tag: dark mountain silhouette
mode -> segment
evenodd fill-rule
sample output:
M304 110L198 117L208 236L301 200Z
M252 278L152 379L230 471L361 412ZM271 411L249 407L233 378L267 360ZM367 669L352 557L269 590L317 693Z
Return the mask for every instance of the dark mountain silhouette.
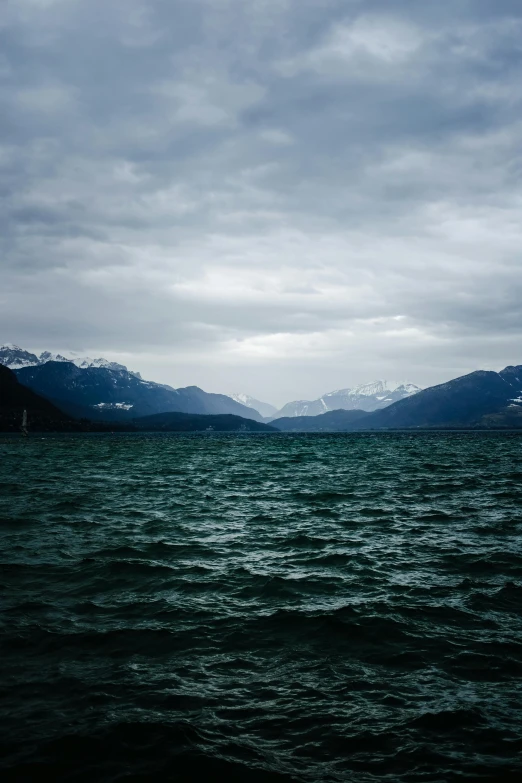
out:
M515 388L522 389L522 365L518 366L509 366L502 370L499 374L502 378Z
M212 431L221 432L277 432L276 428L272 426L234 415L201 415L172 412L153 415L136 419L132 423L138 429L143 431L190 432Z
M179 412L210 415L231 414L258 421L264 420L258 412L239 403L224 395L207 393L195 386L177 389L164 385L144 380L127 371L103 367L80 368L70 362L58 362L50 361L43 364L17 369L16 373L20 382L47 398L72 416L100 420L128 421L138 417L167 412Z
M522 428L522 406L509 406L495 413L484 415L480 421L480 426L490 428L504 428L515 429Z
M289 432L334 432L351 431L355 422L363 422L370 414L360 410L347 410L341 409L314 416L284 417L270 421L272 425L282 431Z
M0 364L0 432L20 432L24 409L28 414L29 430L37 432L73 432L77 431L124 432L148 431L187 432L212 431L221 432L277 432L276 428L269 425L239 416L227 414L216 415L190 414L178 412L164 413L117 422L107 421L89 422L84 419L76 420L62 411L51 402L20 383L14 372ZM71 405L78 415L90 409Z
M289 417L272 420L272 424L282 430L311 432L381 430L423 428L456 428L460 427L511 428L522 427L522 366L509 366L500 372L486 371L477 371L442 384L419 391L380 410L369 413L361 411L335 411L315 416Z
M492 420L487 418L494 414L497 418L498 426L504 426L503 421L513 417L512 411L520 408L522 401L522 367L509 367L499 373L491 371L477 371L442 384L421 391L409 398L399 401L384 409L370 414L365 420L354 423L354 429L394 429L436 427L480 426L492 426Z
M70 420L68 416L46 399L42 397L20 383L14 373L4 365L0 365L0 431L20 431L23 413L25 409L28 415L29 427L36 430L53 428Z
M128 371L102 367L79 368L71 362L52 362L21 368L14 373L0 364L0 424L3 431L20 429L23 410L27 409L33 429L75 429L72 418L96 420L104 430L114 422L115 428L143 429L145 423L150 428L168 431L197 431L211 427L218 428L208 417L219 417L219 431L270 431L265 424L262 429L250 427L255 420L261 425L259 413L223 395L209 394L196 387L177 389L143 380ZM273 420L273 427L286 432L330 432L379 430L474 427L497 428L522 427L522 366L509 366L500 372L478 371L416 393L383 409L369 413L359 410L337 410L316 416L287 417ZM176 417L168 414L188 414L190 418ZM84 422L80 428L93 429ZM206 417L206 422L191 417Z

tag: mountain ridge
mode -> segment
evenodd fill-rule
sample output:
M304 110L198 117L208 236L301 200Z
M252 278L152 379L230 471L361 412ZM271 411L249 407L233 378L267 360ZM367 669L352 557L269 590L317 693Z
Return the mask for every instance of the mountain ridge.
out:
M223 395L209 394L195 386L176 389L140 379L128 372L97 367L79 368L71 362L48 362L44 364L22 368L14 372L0 364L0 425L4 431L19 430L23 409L27 409L32 417L36 414L37 429L74 429L71 417L81 420L86 427L90 422L134 429L136 421L147 417L151 425L170 431L198 431L202 423L195 420L190 426L182 423L183 416L230 416L238 420L234 423L221 422L226 431L251 431L250 422L264 423L260 414ZM272 427L284 432L347 432L476 428L522 428L522 366L510 365L499 372L479 370L418 392L376 411L338 409L314 416L282 417L272 420Z
M235 401L248 407L258 411L264 418L269 418L277 413L277 408L269 403L263 402L249 395L242 393L233 393L235 394L228 395Z
M19 382L14 372L5 366L0 364L0 431L20 431L21 427L23 412L27 411L29 418L29 425L45 429L53 428L57 426L61 427L71 419L50 401L36 393Z
M14 344L5 344L0 346L0 363L12 370L20 369L24 367L37 366L47 363L49 361L70 362L83 369L90 367L100 367L129 372L139 378L142 378L139 372L131 371L124 365L101 358L94 359L84 356L67 356L57 353L55 354L49 351L43 351L38 355L30 352Z
M397 401L417 393L422 389L414 384L402 382L392 382L384 380L377 380L351 388L341 389L326 393L316 400L299 400L288 403L271 418L313 416L336 410L361 410L369 412L385 407Z
M522 426L522 365L510 365L499 371L479 370L423 390L413 384L378 380L355 387L333 391L314 401L293 401L274 414L273 407L245 394L224 395L208 393L196 386L177 388L145 380L122 365L104 360L85 357L68 358L45 351L38 356L13 345L5 345L0 348L0 362L10 362L18 381L70 417L101 422L127 422L146 416L173 413L196 415L235 415L248 420L271 422L284 431L346 431L467 427Z
M485 416L496 414L512 405L518 405L513 401L522 394L522 367L509 367L499 372L484 370L478 370L423 390L411 398L398 401L393 405L374 413L365 423L369 426L376 429L471 425L480 426L480 422Z
M70 363L80 369L99 368L128 373L142 381L144 380L139 372L128 369L125 365L102 358L93 359L87 356L79 356L71 352L65 355L48 351L42 351L39 355L26 350L15 344L9 343L0 346L0 363L15 371L29 367L38 367L50 362ZM248 416L257 420L259 414L260 419L269 417L276 413L276 407L245 394L238 393L230 395L221 395L251 410ZM148 383L154 383L156 387L176 391L172 386L151 381L144 381ZM62 404L71 405L71 401L63 400L59 395L53 395L53 399L60 400ZM243 409L226 411L232 414L247 415ZM183 387L188 390L197 390L197 394L204 391L195 386ZM102 410L91 412L95 416L103 412ZM75 409L78 413L78 405Z
M175 389L166 385L144 380L131 372L103 367L79 368L73 362L49 361L42 364L18 368L15 372L20 382L47 399L51 400L69 415L107 421L128 421L133 418L160 413L175 412L216 415L229 414L259 421L264 419L258 412L239 403L224 395L208 393L195 386Z
M285 430L316 432L326 431L324 427L336 426L335 431L349 431L353 432L447 428L522 428L522 366L507 366L500 372L479 370L418 392L381 409L358 416L351 421L341 415L349 411L336 410L337 418L325 421L326 413L311 418L310 423L305 416L302 420L289 418L273 419L272 424Z
M257 413L266 420L287 416L316 415L330 410L347 409L375 410L419 390L414 384L378 380L352 388L340 389L325 394L316 401L300 400L288 403L280 409L247 394L241 393L222 395ZM64 354L43 350L39 355L26 350L15 344L9 343L0 346L0 363L16 371L29 367L38 367L50 362L59 362L72 364L81 369L97 368L125 372L143 381L141 373L128 369L125 365L99 358L94 359L71 352ZM156 387L176 391L172 386L151 381L146 383L156 383ZM57 399L64 399L59 395L51 395ZM94 411L94 416L104 411ZM258 418L251 413L250 417ZM198 387L184 387L189 389Z

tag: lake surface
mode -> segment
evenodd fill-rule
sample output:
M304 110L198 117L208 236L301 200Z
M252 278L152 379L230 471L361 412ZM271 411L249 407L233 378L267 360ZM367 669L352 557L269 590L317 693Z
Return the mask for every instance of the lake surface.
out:
M522 436L466 434L36 436L25 439L0 437L0 594L2 611L0 685L0 764L3 780L144 781L148 780L311 781L431 781L519 779L522 762Z

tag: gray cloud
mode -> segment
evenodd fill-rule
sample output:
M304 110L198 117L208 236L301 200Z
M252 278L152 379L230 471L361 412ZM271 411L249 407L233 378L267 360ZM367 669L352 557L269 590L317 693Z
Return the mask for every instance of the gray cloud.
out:
M197 383L213 391L243 390L278 402L384 376L429 384L481 366L494 368L521 360L517 352L522 332L520 261L522 16L518 2L477 0L432 3L371 1L245 0L21 0L0 10L0 154L1 338L37 349L84 351L124 359L153 378L178 385Z

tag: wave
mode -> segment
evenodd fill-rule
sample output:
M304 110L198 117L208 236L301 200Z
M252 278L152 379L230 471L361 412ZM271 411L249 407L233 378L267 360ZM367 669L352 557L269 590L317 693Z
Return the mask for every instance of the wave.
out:
M3 443L0 465L0 574L2 609L0 643L0 762L2 781L51 779L61 783L144 783L149 780L298 780L307 783L415 783L487 780L501 774L522 780L519 684L522 678L522 544L519 515L522 500L520 439L497 436L372 436L358 437L160 437L47 439L45 448L29 439Z

